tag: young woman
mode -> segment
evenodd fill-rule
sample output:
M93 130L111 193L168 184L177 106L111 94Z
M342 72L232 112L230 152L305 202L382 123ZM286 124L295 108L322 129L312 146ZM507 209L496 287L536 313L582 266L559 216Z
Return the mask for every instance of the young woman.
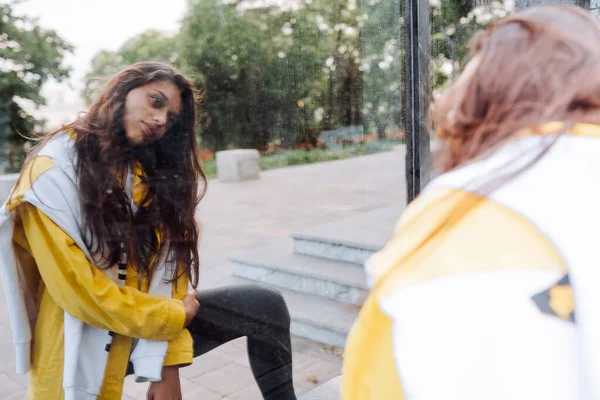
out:
M438 132L446 145L442 155L443 172L404 212L388 245L366 264L372 290L349 337L344 362L343 396L344 400L393 399L511 399L600 399L600 289L598 241L600 237L600 54L600 23L591 15L576 6L537 6L508 17L475 36L472 42L472 59L459 80L448 90L438 107L442 116Z
M149 400L181 399L178 368L192 363L193 358L235 338L247 335L251 367L265 399L294 399L288 310L281 295L273 290L253 285L216 289L199 294L188 288L197 286L199 229L195 221L195 209L203 194L206 180L200 166L196 132L196 110L195 93L191 82L168 65L147 61L125 68L112 79L81 118L61 130L44 138L27 159L19 180L0 213L0 267L9 306L19 373L30 372L29 398L37 400L72 399L120 399L126 374L134 374L137 382L150 381Z

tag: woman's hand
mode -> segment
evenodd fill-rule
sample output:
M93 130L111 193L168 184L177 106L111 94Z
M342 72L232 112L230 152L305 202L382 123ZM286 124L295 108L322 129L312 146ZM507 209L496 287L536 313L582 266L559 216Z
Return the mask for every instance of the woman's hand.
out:
M185 323L186 328L195 317L200 306L198 301L196 299L197 291L192 290L183 298L183 302L186 316Z
M179 367L173 366L168 367L163 367L162 376L162 380L158 382L152 382L149 387L147 394L147 400L182 400L181 388L179 374Z

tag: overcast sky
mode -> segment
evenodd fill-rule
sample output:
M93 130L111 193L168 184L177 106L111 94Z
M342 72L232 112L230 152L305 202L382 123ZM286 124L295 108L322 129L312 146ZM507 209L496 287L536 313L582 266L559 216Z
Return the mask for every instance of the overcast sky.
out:
M28 0L16 7L17 13L39 18L39 22L42 27L56 30L60 36L75 46L75 52L65 60L74 69L68 84L49 83L44 90L50 107L65 103L69 104L80 103L79 95L82 85L82 79L89 68L91 58L100 49L115 50L129 38L149 29L155 29L170 32L176 32L187 5L187 0ZM7 0L0 0L1 4Z

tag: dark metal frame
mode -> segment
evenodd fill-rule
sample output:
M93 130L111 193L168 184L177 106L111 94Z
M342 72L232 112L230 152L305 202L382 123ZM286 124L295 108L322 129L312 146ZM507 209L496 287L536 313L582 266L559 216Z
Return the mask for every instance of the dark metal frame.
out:
M430 82L429 68L430 56L429 15L429 0L405 0L405 41L404 92L405 96L404 119L404 125L406 148L406 176L407 202L412 201L420 192L430 179L430 136L429 132Z
M584 9L589 10L590 8L590 0L575 0L576 5L577 5L584 8Z

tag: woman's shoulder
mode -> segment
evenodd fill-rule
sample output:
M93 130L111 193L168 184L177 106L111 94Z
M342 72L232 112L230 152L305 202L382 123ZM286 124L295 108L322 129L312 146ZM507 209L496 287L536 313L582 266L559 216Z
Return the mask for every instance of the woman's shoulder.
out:
M562 269L562 261L557 251L546 237L523 216L504 206L476 193L454 188L438 188L425 193L407 207L398 222L394 232L386 246L372 257L367 264L367 272L371 284L375 284L391 273L402 283L393 288L411 286L438 278L487 270L502 270L524 265L545 265L549 269Z
M50 180L64 183L65 180L74 180L74 165L75 159L74 142L67 130L55 133L41 144L39 148L35 150L25 162L22 167L17 182L12 190L8 204L9 209L14 208L21 204L25 196L40 178L48 175L49 171L53 170L61 176Z
M46 172L54 168L55 164L51 158L46 156L36 156L26 161L22 168L21 172L17 181L11 192L10 196L7 203L8 210L14 210L22 203L25 196L30 190L35 182Z
M74 131L70 130L65 130L53 134L52 137L48 138L35 153L30 161L34 164L41 162L45 164L47 163L46 159L50 159L55 167L59 168L72 179L75 179L75 167L77 158L77 154L75 146Z
M76 134L72 127L55 133L45 141L35 155L36 157L40 156L44 156L59 160L69 161L73 161L75 156L75 150L74 146L76 137Z

